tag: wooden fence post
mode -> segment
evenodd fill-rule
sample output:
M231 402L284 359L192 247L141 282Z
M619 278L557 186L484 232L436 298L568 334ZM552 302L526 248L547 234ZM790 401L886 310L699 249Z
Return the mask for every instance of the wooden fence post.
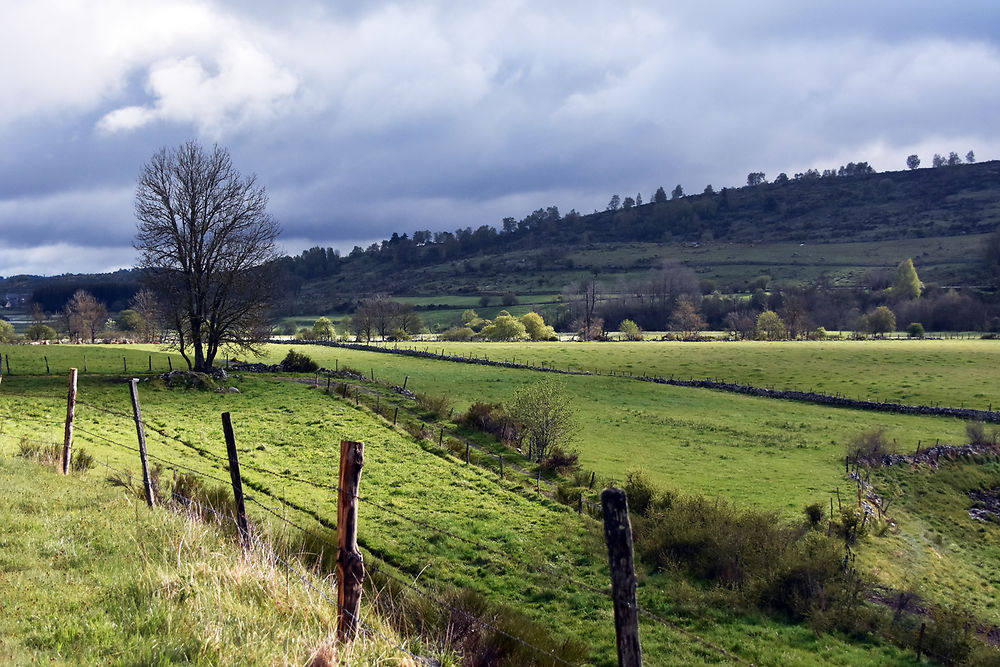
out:
M127 373L127 361L125 356L123 356L123 372L126 373Z
M148 369L149 367L149 372L152 372L152 358L150 354L149 356L149 364ZM227 366L228 368L228 364L227 362Z
M49 363L47 357L48 356L43 356L43 357L45 361L46 369L46 373L49 374L50 374L50 370Z
M149 471L145 434L140 405L137 390L138 378L132 378L129 384L139 447L141 464L143 473L144 488L146 500L149 507L154 507L155 501Z
M75 406L77 394L77 380L78 370L71 367L70 371L66 418L65 425L63 461L63 474L69 474L71 466L71 454L73 434L73 424L75 416Z
M5 359L6 371L9 376L11 373L10 368L9 357L9 353L5 355Z
M357 544L358 510L358 492L364 460L364 444L360 442L341 441L337 524L338 532L337 572L338 578L338 620L337 637L340 642L350 641L357 633L363 580L365 575L362 556Z
M167 357L168 361L168 368L172 373L172 361L170 357L169 356Z
M408 380L408 375L404 377L404 382L402 386L402 389L405 391Z
M83 357L84 374L85 373L87 373L87 358L85 354Z
M466 446L466 453L465 460L466 464L470 464L470 445L467 441Z
M608 550L612 584L612 591L619 667L642 667L642 658L638 624L638 609L636 595L637 582L635 576L632 537L625 491L615 488L604 489L601 495L605 537Z
M244 497L235 438L230 413L222 413L222 419L228 455L230 475L233 488L237 515L236 519L244 549L249 548L249 530L246 515Z

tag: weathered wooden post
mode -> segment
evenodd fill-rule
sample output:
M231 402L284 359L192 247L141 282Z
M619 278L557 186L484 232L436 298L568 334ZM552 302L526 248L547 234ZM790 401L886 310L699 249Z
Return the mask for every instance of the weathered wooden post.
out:
M926 623L922 622L920 627L919 632L917 643L916 654L916 658L918 662L920 661L922 656L923 650L923 642L925 634L926 627Z
M536 492L540 492L540 468L536 473Z
M149 355L148 362L148 368L149 372L152 372L152 359L151 355ZM227 360L227 369L228 367L228 358Z
M443 446L443 437L444 429L443 426L440 430L439 437L439 446ZM502 470L502 466L501 464L501 468Z
M70 371L66 418L65 425L63 461L63 474L69 474L71 465L71 456L73 433L73 424L75 416L75 407L77 392L77 382L78 370L71 367Z
M637 583L634 571L633 544L625 491L617 488L604 489L601 495L605 536L608 552L612 584L612 591L619 667L642 667L642 658L638 624L638 608L636 594Z
M222 420L228 455L230 473L237 513L237 523L241 538L241 543L244 549L248 549L250 545L249 536L249 530L246 515L244 497L235 438L230 413L222 413Z
M338 622L337 635L339 642L351 641L357 633L363 580L365 575L362 556L357 543L359 485L364 461L364 444L360 442L341 441L337 522L338 534L337 572L338 578Z
M169 356L167 357L168 361L168 368L172 373L172 361L170 357Z
M466 451L465 460L466 464L470 464L470 445L467 441L466 447Z
M584 499L583 497L583 493L581 492L578 497L578 514L582 514L583 510L583 503Z
M6 371L9 376L11 373L10 368L9 357L9 353L5 355L5 359Z
M402 389L405 391L408 380L408 375L404 377L404 382L402 386Z
M499 462L499 472L501 480L504 477L503 462L502 454L498 456Z
M43 357L45 361L46 369L46 373L50 375L50 370L49 363L47 357L48 356L43 355Z
M123 372L126 373L127 373L127 360L125 356L123 356Z
M137 390L138 378L132 378L129 384L139 447L141 464L143 473L144 488L147 504L152 508L155 504L155 498L153 492L149 470L144 427Z
M87 358L85 354L83 357L83 361L84 373L87 373Z
M329 394L330 392L331 382L331 378L329 375L327 378L326 393Z
M393 425L395 426L397 425L398 411L398 406L396 406L394 410Z

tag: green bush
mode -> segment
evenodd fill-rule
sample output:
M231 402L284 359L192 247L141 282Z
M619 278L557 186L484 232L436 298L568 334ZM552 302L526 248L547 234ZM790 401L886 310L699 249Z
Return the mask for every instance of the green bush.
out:
M319 369L319 365L307 355L291 349L280 364L283 370L287 372L313 372Z
M923 338L925 335L925 330L922 324L918 322L913 322L908 325L906 330L909 338Z

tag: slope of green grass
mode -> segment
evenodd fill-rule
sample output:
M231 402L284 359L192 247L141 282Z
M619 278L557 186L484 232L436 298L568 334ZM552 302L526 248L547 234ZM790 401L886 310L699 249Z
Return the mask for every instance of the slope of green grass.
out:
M107 483L99 469L64 477L48 466L0 454L0 662L7 664L49 663L56 664L304 664L315 651L331 641L336 621L335 608L294 581L290 586L284 572L259 552L246 557L215 528L162 509L149 510L138 499ZM385 639L366 636L341 655L353 664L383 664L404 654ZM392 631L366 610L364 619L392 638Z

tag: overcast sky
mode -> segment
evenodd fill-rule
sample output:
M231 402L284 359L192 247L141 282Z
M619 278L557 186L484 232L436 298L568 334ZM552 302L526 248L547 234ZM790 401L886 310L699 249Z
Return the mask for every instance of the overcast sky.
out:
M131 267L134 257L133 192L140 167L160 148L193 139L227 146L238 170L256 174L270 195L270 210L283 226L282 246L292 254L316 245L350 248L398 233L492 224L552 205L585 213L605 208L612 194L650 197L658 186L682 185L688 193L745 183L747 172L788 173L866 160L880 171L903 169L906 155L917 153L928 166L933 154L974 150L979 160L1000 158L1000 3L984 0L794 2L790 0L634 2L487 2L215 2L168 0L0 0L0 275L89 272Z

